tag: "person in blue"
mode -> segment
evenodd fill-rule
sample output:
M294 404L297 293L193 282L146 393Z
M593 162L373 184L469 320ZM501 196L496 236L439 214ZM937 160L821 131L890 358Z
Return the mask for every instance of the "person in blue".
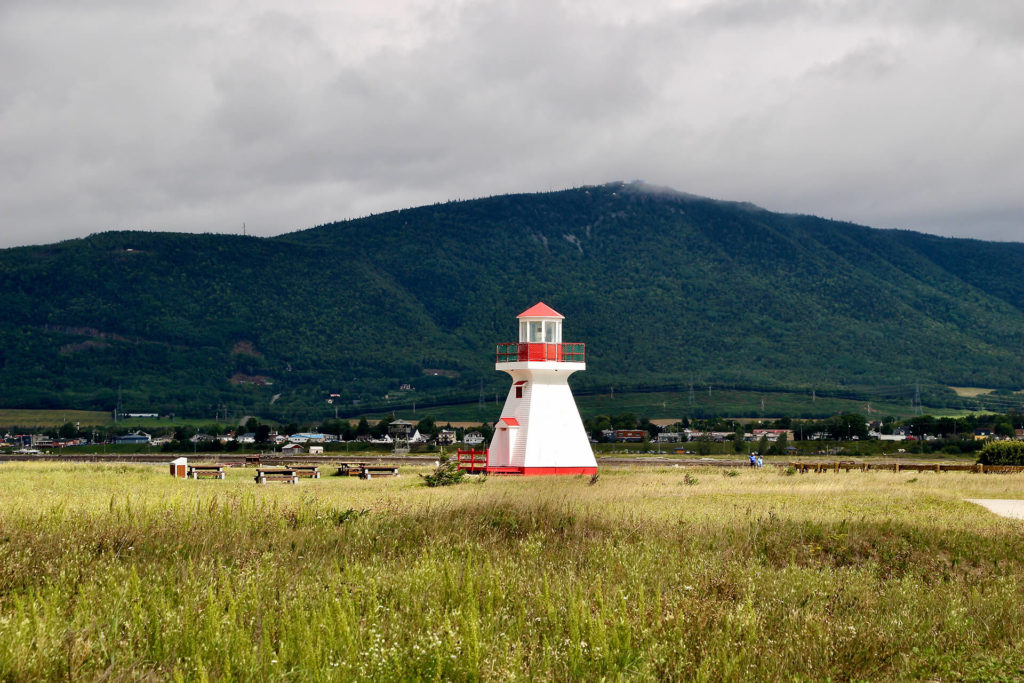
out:
M756 467L756 457L758 457L754 454L752 452L749 456L749 467L754 468L752 467Z
M759 469L763 467L763 460L762 458L759 454L756 459L756 465Z

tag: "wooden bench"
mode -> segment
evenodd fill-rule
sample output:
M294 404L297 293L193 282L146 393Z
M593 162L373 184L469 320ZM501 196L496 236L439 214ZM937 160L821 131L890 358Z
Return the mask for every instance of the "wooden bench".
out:
M317 479L321 477L318 465L288 465L288 468L294 470L298 477L303 477Z
M399 469L397 466L375 465L364 465L360 474L360 479L370 479L375 477L388 476L399 476Z
M195 464L188 467L188 476L193 479L208 478L213 478L222 480L225 479L224 465L220 464Z
M273 468L265 467L258 467L256 470L255 482L259 484L264 484L268 482L278 482L298 484L298 475L295 469L286 467L277 467Z
M361 476L363 468L367 466L367 463L339 463L337 472L336 472L335 476Z

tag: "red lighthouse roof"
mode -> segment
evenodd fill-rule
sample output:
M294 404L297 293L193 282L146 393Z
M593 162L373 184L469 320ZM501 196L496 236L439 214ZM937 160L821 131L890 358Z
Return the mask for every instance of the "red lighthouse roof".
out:
M517 316L517 318L532 317L552 317L564 319L564 316L542 302L538 302L538 303Z

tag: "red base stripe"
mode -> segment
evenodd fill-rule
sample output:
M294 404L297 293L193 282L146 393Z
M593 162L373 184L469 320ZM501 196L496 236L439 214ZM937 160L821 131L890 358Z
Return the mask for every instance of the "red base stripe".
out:
M492 466L487 468L488 473L501 474L519 474L527 476L568 475L592 475L597 473L597 467L511 467L507 466L501 467Z

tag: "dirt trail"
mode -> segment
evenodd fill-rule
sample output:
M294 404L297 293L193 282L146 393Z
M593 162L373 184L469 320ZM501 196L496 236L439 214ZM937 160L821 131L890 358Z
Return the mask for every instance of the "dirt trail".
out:
M995 514L1006 517L1017 519L1024 519L1024 500L1004 499L967 499L967 501L983 506Z

